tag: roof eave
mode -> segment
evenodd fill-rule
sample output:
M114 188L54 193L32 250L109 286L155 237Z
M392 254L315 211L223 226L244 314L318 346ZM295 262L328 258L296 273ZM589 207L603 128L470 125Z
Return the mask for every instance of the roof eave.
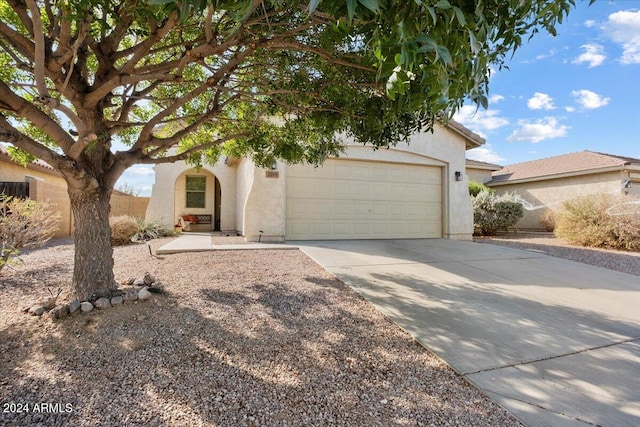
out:
M479 135L473 132L461 124L452 119L446 123L446 127L455 132L464 138L466 142L466 150L467 150L479 147L484 144L485 144L486 140Z
M490 187L495 187L499 186L524 183L541 181L586 175L597 173L603 173L619 171L621 172L626 169L629 169L627 164L607 167L594 169L594 168L584 170L561 173L532 177L513 180L509 180L494 182L490 181L484 184Z

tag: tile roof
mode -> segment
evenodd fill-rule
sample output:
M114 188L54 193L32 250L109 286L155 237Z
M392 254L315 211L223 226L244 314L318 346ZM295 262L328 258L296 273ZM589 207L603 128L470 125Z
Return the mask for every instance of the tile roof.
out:
M465 158L467 167L473 167L490 170L497 171L503 168L502 166L490 163L484 162L479 161L471 159L466 159Z
M493 173L492 178L488 185L506 182L510 182L522 180L534 180L561 174L584 173L601 169L614 168L632 164L640 166L640 159L607 154L585 150L580 152L573 153L506 166L500 170Z
M54 172L54 168L44 161L40 159L35 159L28 167L34 167L44 169L48 172ZM0 143L0 159L3 159L13 163L15 163L11 158L8 151L6 146Z

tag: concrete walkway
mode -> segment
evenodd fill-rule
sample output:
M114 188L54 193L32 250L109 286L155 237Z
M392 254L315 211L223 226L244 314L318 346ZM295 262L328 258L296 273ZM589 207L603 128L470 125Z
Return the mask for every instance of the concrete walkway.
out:
M530 426L640 426L640 277L546 256L542 254L477 243L442 240L387 240L383 241L351 241L297 242L300 249L352 287L425 346L441 357L458 372Z
M212 233L208 232L188 232L181 235L177 238L159 248L156 252L158 255L188 252L197 252L217 250L245 250L268 249L297 249L297 247L292 245L272 243L254 243L223 245L212 245Z

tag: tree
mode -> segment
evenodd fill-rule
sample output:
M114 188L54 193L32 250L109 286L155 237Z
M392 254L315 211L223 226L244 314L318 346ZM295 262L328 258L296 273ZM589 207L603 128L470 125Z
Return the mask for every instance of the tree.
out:
M486 107L489 66L502 67L508 54L522 45L528 35L544 30L552 32L574 4L574 0L421 0L401 2L386 0L246 0L242 1L220 0L155 0L155 4L131 0L1 0L0 5L0 140L11 143L14 158L26 162L37 156L52 165L66 180L76 227L73 285L77 298L110 294L114 287L112 250L109 241L109 197L118 178L129 166L186 160L198 165L204 157L212 161L222 153L238 156L249 155L261 166L279 158L294 162L318 162L341 151L336 134L342 133L379 147L394 144L420 129L430 129L436 120L447 120L467 97ZM128 148L115 150L114 142L122 142Z

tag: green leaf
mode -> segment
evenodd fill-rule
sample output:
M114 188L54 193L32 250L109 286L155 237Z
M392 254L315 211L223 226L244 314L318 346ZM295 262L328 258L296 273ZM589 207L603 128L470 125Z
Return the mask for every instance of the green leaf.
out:
M310 0L308 9L308 13L311 14L316 10L320 2L320 0Z
M462 26L466 26L466 20L464 16L464 14L460 8L456 7L454 7L454 11L457 19L460 25Z
M421 36L416 37L416 41L422 46L417 50L417 54L418 53L432 52L436 50L437 46L437 44L434 39L425 35L421 35Z
M378 0L358 0L360 4L361 4L373 12L378 12L379 8L379 4Z
M357 0L347 0L347 5L348 19L349 23L351 23L355 14L355 9L357 4Z
M445 65L449 66L449 67L453 65L453 61L451 55L449 51L445 46L439 45L438 45L436 49L436 53L437 57L441 59L444 63Z
M448 0L441 0L437 3L436 3L435 7L442 9L449 9L452 7Z

